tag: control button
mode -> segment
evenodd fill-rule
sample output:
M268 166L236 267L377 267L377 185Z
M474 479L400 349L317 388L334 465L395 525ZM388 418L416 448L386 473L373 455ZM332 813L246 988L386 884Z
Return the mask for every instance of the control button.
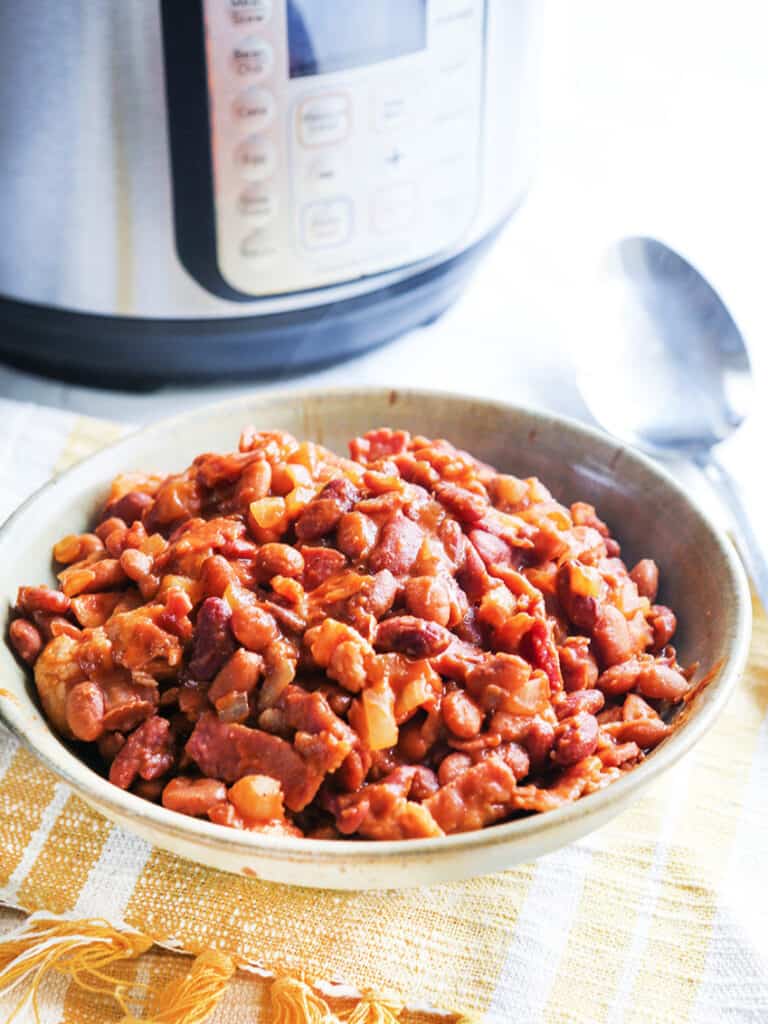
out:
M265 24L271 18L273 7L273 0L230 0L230 7L233 21L238 24Z
M241 193L238 203L238 209L242 215L248 217L250 221L259 226L264 226L273 220L276 215L278 205L276 193L267 190L257 182L246 187Z
M236 151L236 162L244 178L250 181L262 181L271 176L275 169L277 158L275 146L271 141L257 136L251 136L242 143Z
M375 131L380 132L390 131L400 127L411 118L413 113L414 97L417 90L401 86L397 88L391 88L378 91L375 95L373 117Z
M262 131L270 125L275 116L276 104L273 94L265 89L254 86L242 92L234 102L234 109L237 116L248 122L248 127L255 131Z
M264 231L257 229L243 239L241 246L241 254L250 261L261 263L271 262L279 256L279 249L268 237Z
M412 225L416 211L416 188L414 182L404 182L396 185L381 188L374 194L372 209L372 220L374 229L378 232L383 233L403 230Z
M305 246L311 249L331 248L342 244L350 237L352 229L352 204L350 200L342 198L335 198L313 202L303 207L302 214L302 233Z
M346 138L351 129L351 105L349 97L342 93L329 93L306 99L298 107L298 131L300 142L307 147L320 146L339 142Z
M308 184L318 187L337 186L341 175L341 167L338 161L330 156L319 156L306 167L305 177Z
M245 40L234 48L233 53L234 64L238 74L251 77L260 80L267 77L272 71L274 64L274 53L272 48L266 40L253 36Z

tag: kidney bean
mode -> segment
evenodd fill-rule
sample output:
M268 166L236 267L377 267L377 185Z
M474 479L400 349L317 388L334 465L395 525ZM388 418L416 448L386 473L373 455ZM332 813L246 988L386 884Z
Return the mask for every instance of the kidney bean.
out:
M562 720L583 711L595 715L602 709L605 703L605 695L598 689L588 689L559 695L553 702L558 719Z
M658 568L655 562L651 559L641 559L628 574L636 585L640 596L648 598L652 602L655 598L658 590L659 576Z
M405 654L413 658L426 658L434 656L445 650L451 642L452 638L450 632L434 623L411 616L403 615L384 620L378 626L375 645L377 649Z
M377 539L378 531L376 524L369 516L357 511L351 511L342 515L338 523L336 538L339 549L353 562L363 561L371 551Z
M627 620L619 609L612 605L606 603L602 608L592 630L592 639L599 659L606 668L626 661L634 654L634 649Z
M201 817L207 816L210 809L216 804L224 802L227 798L227 790L224 783L216 779L203 778L199 779L193 779L182 776L177 776L169 781L162 791L162 803L164 807L192 816Z
M21 586L18 591L16 605L24 613L31 614L37 611L60 615L64 615L69 611L70 605L69 597L60 591L52 589L46 586Z
M669 643L677 629L677 620L674 612L666 606L658 605L651 605L648 621L653 633L653 647L655 651L661 651Z
M589 638L576 636L567 638L564 644L558 648L558 653L564 688L568 692L591 689L597 681L599 672L596 662L590 651Z
M653 662L643 667L636 680L636 690L644 697L675 702L681 700L690 688L690 683L680 672L671 666L660 662Z
M107 505L104 510L104 518L120 518L126 525L130 525L134 522L142 519L145 513L154 504L154 498L148 494L140 491L130 491L117 500Z
M599 733L599 727L595 716L584 711L580 711L576 715L563 719L555 731L555 737L552 758L556 764L562 767L567 767L591 755L597 748Z
M441 713L445 724L451 733L461 739L470 739L478 735L482 727L484 716L480 708L463 690L457 689L443 697L441 705Z
M424 538L424 533L421 527L397 511L384 525L378 541L369 558L369 565L372 571L377 572L387 568L395 576L407 574L414 565Z
M230 626L233 614L228 604L220 598L210 596L203 602L197 617L192 656L189 663L189 671L193 679L204 681L212 679L234 652L235 643Z
M337 477L331 480L322 490L306 507L296 522L295 526L297 537L301 540L316 540L324 536L336 527L344 513L349 512L359 497L359 490L346 478Z
M555 741L555 729L549 722L539 717L535 717L526 731L521 743L529 755L531 770L535 771L540 769L546 762Z
M332 548L302 546L300 550L304 561L304 570L302 578L304 588L308 591L314 590L328 579L342 571L347 564L345 556L340 552Z
M18 618L13 621L9 628L9 640L18 657L27 664L34 664L43 647L43 641L39 630L28 619Z
M77 739L88 742L98 739L104 730L104 694L100 686L90 681L84 681L76 685L68 691L66 702L66 712L67 723L72 733Z
M451 616L451 595L447 586L439 577L427 576L416 576L407 580L405 590L405 602L410 613L414 616L434 622L441 626L448 626Z

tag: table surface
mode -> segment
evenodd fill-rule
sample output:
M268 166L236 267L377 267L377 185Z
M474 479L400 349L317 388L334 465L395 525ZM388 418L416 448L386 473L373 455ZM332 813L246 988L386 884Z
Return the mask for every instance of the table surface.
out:
M735 0L727 5L649 0L641 5L614 4L609 0L548 0L542 19L542 109L539 170L527 203L506 230L458 303L438 323L411 333L388 346L333 368L290 380L302 385L356 384L413 385L459 390L551 409L589 421L574 380L574 363L596 330L599 295L587 285L606 242L627 233L653 234L678 247L714 281L750 342L761 398L768 398L768 354L762 341L768 331L764 286L768 209L764 194L768 173L768 135L763 128L768 101L768 67L764 54L768 9L749 0ZM166 387L150 393L132 394L78 387L0 367L0 395L138 424L188 407L271 385L256 382L188 388ZM752 471L768 427L768 402L758 400L753 418L725 447L724 459L744 483L753 510L768 496L766 474ZM716 516L722 514L703 481L688 467L676 468Z

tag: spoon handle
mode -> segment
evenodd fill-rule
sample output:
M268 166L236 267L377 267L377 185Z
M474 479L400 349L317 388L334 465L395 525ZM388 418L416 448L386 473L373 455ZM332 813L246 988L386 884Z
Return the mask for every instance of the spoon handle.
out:
M736 530L736 544L764 607L768 610L768 558L764 547L757 535L753 526L742 495L740 486L728 470L713 453L696 459L696 462L716 489L731 513Z

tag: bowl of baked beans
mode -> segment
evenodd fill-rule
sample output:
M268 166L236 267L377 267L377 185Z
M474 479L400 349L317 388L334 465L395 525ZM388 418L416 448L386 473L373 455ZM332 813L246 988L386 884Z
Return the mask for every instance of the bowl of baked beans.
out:
M276 881L321 887L376 888L422 884L483 873L537 857L603 824L684 753L714 721L745 663L751 624L748 586L732 546L678 484L650 460L589 428L551 415L473 398L427 392L364 390L257 394L142 429L70 470L29 499L0 530L0 561L7 616L0 715L33 751L104 815L160 846L210 866Z

